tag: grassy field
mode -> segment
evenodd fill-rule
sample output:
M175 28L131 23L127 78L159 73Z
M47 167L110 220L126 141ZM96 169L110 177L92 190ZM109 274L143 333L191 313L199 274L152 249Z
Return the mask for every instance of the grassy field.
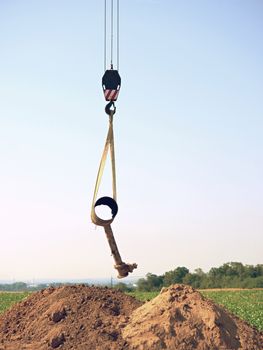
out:
M263 289L259 290L202 290L201 293L206 297L223 306L234 314L245 320L250 324L254 326L258 329L263 331ZM0 314L6 310L12 305L16 303L25 298L29 293L0 292ZM138 299L144 301L150 300L151 299L158 295L158 292L136 292L128 294L132 295Z
M200 291L204 296L223 306L234 314L243 319L263 332L263 290L237 290L233 291L227 290L216 291L210 290L212 291Z
M0 314L6 310L7 309L11 307L11 305L12 305L22 300L28 296L30 294L27 292L0 292Z

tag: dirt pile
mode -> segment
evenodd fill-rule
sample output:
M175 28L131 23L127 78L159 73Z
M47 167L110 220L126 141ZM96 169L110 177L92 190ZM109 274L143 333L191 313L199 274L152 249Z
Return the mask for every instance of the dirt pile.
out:
M244 322L231 315L222 308L205 299L196 291L190 287L182 285L175 285L165 289L153 300L143 304L119 291L106 288L79 286L69 286L57 288L51 288L33 294L24 301L16 305L0 317L0 350L50 350L54 349L69 350L153 350L161 349L174 350L262 350L263 338L261 333L252 328Z
M0 319L0 350L43 350L59 348L65 350L115 350L125 349L125 342L121 335L121 328L127 321L128 315L142 303L126 295L119 291L106 288L79 286L66 286L58 288L50 288L33 294L24 301L16 305L4 314Z
M127 325L123 330L123 337L130 345L130 349L137 350L151 349L152 350L162 349L177 350L234 350L238 349L247 350L263 350L263 338L261 333L251 327L245 322L230 314L226 310L210 301L203 298L201 294L189 286L181 285L175 285L168 288L163 289L156 298L140 307L133 312Z

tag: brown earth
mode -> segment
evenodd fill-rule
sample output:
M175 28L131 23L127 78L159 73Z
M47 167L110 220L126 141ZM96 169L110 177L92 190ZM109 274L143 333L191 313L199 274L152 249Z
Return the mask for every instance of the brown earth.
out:
M125 349L125 342L121 335L121 328L123 323L125 323L128 316L134 309L143 304L131 297L126 295L119 291L106 288L79 286L66 286L58 288L51 288L32 294L25 300L16 305L0 317L0 350L42 350L47 349L98 350L114 350Z
M206 299L198 292L189 286L175 285L165 289L153 300L143 304L119 291L105 288L82 286L68 286L57 288L51 288L32 294L25 300L16 305L0 317L0 350L50 350L54 349L69 350L155 350L159 349L176 350L262 350L263 335L243 321L232 315L221 307Z
M235 350L239 349L246 350L263 350L263 334L256 330L221 307L206 299L198 292L189 286L179 285L175 285L168 288L164 288L158 296L137 309L133 312L127 325L123 330L123 338L127 340L132 350L144 350L148 349L155 350L159 349L180 350Z

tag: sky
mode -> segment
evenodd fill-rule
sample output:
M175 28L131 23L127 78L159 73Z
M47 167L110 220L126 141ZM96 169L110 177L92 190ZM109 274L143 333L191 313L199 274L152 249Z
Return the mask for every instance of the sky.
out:
M187 266L191 271L199 267L205 271L229 261L239 261L245 264L262 264L263 230L263 42L263 2L259 0L184 0L120 0L120 73L122 81L114 122L118 201L119 210L112 227L123 261L139 264L133 278L141 277L148 273L162 274L179 266ZM101 81L104 70L104 0L63 0L0 0L0 280L67 279L106 278L117 275L103 229L92 224L90 217L91 202L99 163L108 127ZM111 195L109 163L107 163L100 195Z

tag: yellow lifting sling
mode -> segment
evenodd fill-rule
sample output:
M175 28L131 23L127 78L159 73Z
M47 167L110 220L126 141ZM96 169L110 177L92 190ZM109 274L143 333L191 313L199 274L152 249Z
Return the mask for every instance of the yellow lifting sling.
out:
M115 155L114 150L113 118L116 109L112 100L105 108L106 112L109 116L109 127L104 148L101 159L98 172L93 196L91 212L91 216L92 222L96 225L104 227L105 233L109 243L112 255L114 259L115 263L114 267L118 270L118 278L122 278L125 277L137 267L136 263L130 264L124 263L121 258L112 230L111 225L118 211L117 199L116 182ZM112 194L113 198L109 197L102 197L97 200L97 196L107 157L110 148L111 165L112 175ZM107 220L102 219L95 213L95 208L100 205L104 205L108 206L111 210L112 218ZM114 109L110 109L113 104Z

